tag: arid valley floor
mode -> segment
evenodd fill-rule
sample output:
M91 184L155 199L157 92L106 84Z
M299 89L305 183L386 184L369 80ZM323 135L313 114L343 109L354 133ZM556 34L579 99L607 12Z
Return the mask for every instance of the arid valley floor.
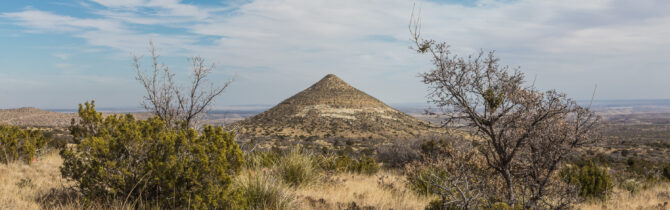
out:
M605 140L598 145L587 148L580 152L580 156L590 156L608 160L613 163L609 167L625 167L627 160L636 159L653 162L670 163L670 107L663 101L641 102L617 101L595 103L593 106L603 118L604 124L601 134ZM383 169L378 173L370 175L350 173L326 174L316 184L295 188L287 188L290 195L295 197L292 206L302 209L422 209L435 196L425 196L414 193L406 187L406 180L399 170ZM88 206L77 199L79 195L66 193L72 183L61 177L59 170L62 160L57 150L48 150L34 160L33 164L12 163L7 165L0 165L0 209L42 209L116 208L121 209L130 208L127 204L119 201L107 206ZM580 209L667 209L670 201L670 184L665 183L647 187L633 194L620 187L615 187L612 197L607 201L588 201L574 206ZM0 123L48 130L57 136L66 134L65 128L76 114L66 112L73 110L46 111L33 108L0 110ZM237 121L264 111L265 106L236 107L210 112L202 122L209 124L230 125ZM397 105L398 109L420 119L432 122L439 122L439 118L421 113L424 108L420 105ZM339 143L336 137L323 137L309 141L337 148ZM305 140L286 138L283 146L294 146ZM353 146L370 147L363 142L353 142ZM239 139L241 146L248 149L247 140ZM146 118L149 114L135 113L138 118ZM247 173L261 173L249 170ZM239 178L244 179L244 172Z

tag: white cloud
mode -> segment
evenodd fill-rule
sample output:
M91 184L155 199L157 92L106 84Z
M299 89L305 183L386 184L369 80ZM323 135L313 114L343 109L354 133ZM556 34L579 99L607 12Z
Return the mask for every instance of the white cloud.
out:
M114 10L124 10L138 12L143 8L147 8L158 9L158 11L154 13L149 13L152 15L167 18L172 18L176 17L183 18L190 18L199 20L203 20L209 16L209 10L188 4L181 3L180 0L119 0L121 1L113 0L91 0L94 2Z
M335 73L359 88L387 102L422 101L425 87L417 81L416 74L430 69L427 58L419 56L407 49L409 36L407 26L413 3L405 0L373 0L369 1L347 0L262 0L218 6L200 6L173 0L93 0L99 7L88 8L94 17L76 17L33 9L0 15L34 32L60 32L84 39L90 45L116 49L125 57L130 52L143 54L148 40L153 40L165 55L185 56L199 54L217 63L227 71L238 71L241 79L225 97L245 103L273 103L293 94L327 73ZM590 98L590 88L597 82L604 98L647 98L670 97L670 93L652 93L660 86L670 90L670 83L661 84L630 80L637 68L643 68L654 78L641 77L653 82L658 78L670 78L668 55L666 49L670 48L670 3L662 0L632 1L616 0L510 1L480 0L477 7L421 1L416 4L422 9L423 33L427 38L449 41L456 53L469 53L481 48L497 50L504 63L522 66L529 77L538 76L537 84L544 88L560 89L577 98ZM164 32L154 27L171 28L178 32Z
M148 2L145 0L91 0L94 2L107 7L116 8L132 8L144 5Z
M56 57L62 60L66 60L70 58L71 56L71 54L65 53L54 53L52 54L55 58Z
M122 24L116 21L105 19L82 19L63 15L59 15L44 11L30 9L21 12L3 13L0 17L17 20L20 25L36 30L36 32L52 31L61 32L70 32L89 29L94 29L108 31L124 31Z

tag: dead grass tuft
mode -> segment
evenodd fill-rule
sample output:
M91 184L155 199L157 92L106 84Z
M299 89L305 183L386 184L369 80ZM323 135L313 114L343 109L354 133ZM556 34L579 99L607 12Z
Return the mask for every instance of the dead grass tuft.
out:
M382 171L374 175L352 174L348 173L338 174L329 176L322 185L314 185L296 189L296 193L301 199L301 209L335 209L339 208L344 209L355 205L364 209L367 207L374 207L377 209L423 209L430 201L432 197L424 197L418 195L406 188L404 177L400 174L389 171Z
M633 194L621 189L615 189L610 199L606 202L598 201L592 201L583 203L576 206L577 209L592 210L619 209L645 209L666 210L670 209L670 183L663 183L637 193Z

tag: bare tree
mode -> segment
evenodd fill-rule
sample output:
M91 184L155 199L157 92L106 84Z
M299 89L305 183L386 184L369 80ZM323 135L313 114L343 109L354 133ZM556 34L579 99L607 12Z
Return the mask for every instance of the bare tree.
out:
M434 69L421 75L423 82L429 86L431 102L443 109L445 118L444 127L468 127L475 139L483 140L480 150L485 159L486 164L500 176L504 182L507 204L522 204L527 208L537 208L541 205L550 208L562 206L547 200L549 193L548 189L554 189L556 172L567 155L579 146L592 142L595 128L599 119L592 111L579 105L564 94L554 91L541 91L524 82L524 75L516 68L500 65L493 51L486 53L480 50L477 54L464 57L451 53L448 43L422 38L420 32L421 28L420 19L413 14L409 26L415 51L431 56Z
M136 78L143 86L147 92L142 105L147 109L166 122L166 126L176 127L180 126L195 127L198 121L212 106L216 97L222 95L234 79L228 80L217 86L209 82L207 78L214 68L214 64L206 64L204 59L198 56L195 56L189 59L192 63L190 84L187 88L183 88L178 85L174 77L175 75L169 71L169 68L163 64L158 62L159 55L154 44L150 41L150 49L152 60L152 68L149 73L145 73L140 66L141 57L133 56L135 70L137 74Z

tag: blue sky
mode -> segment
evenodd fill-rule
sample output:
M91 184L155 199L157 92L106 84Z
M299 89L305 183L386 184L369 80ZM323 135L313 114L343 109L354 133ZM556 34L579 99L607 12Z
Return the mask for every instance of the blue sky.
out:
M428 58L415 54L409 48L407 25L415 1L399 0L338 0L232 0L228 1L124 0L21 1L0 0L0 108L31 106L42 108L74 108L79 103L93 99L102 107L138 107L144 91L134 79L132 55L147 55L149 40L156 44L164 62L183 80L188 77L188 56L200 55L218 66L210 79L215 83L225 81L235 75L239 78L218 101L217 106L252 104L275 104L310 85L329 73L334 73L354 86L388 103L425 102L426 88L416 75L431 69ZM495 50L505 64L517 66L541 89L558 89L577 99L590 98L593 87L598 84L596 99L655 99L670 98L670 2L661 0L626 1L622 0L577 1L481 0L477 1L449 0L417 0L416 5L422 9L423 33L427 38L448 41L456 53L467 54L480 49Z

